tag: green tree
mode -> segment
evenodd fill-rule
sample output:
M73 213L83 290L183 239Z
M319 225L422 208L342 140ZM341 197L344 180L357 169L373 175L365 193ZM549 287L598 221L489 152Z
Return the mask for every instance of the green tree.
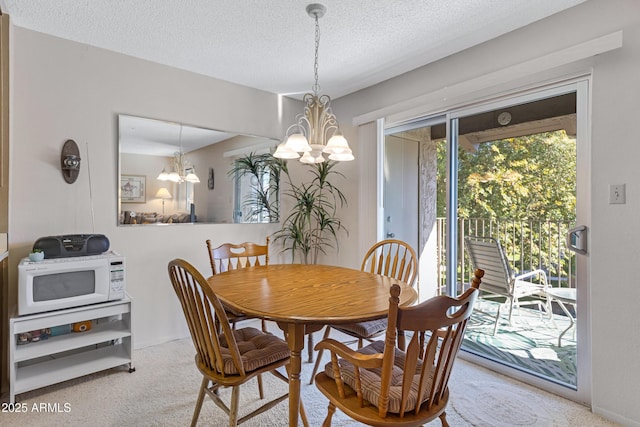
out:
M479 218L525 220L547 220L570 221L575 219L576 196L576 148L575 139L569 138L563 130L501 140L479 144L475 152L459 148L458 193L458 215L462 218ZM446 184L446 146L442 142L438 147L438 216L445 216Z

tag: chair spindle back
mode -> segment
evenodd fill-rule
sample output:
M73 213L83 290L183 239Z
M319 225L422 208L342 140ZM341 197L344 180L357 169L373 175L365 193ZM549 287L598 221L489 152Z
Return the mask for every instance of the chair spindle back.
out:
M478 294L478 288L484 271L476 270L472 285L469 289L456 298L442 295L434 297L418 305L404 308L398 306L400 289L399 285L393 285L391 291L388 325L385 340L385 348L383 357L381 391L378 407L380 418L387 416L392 371L395 355L396 331L412 332L412 337L406 350L404 369L401 391L400 418L408 411L414 411L417 415L422 408L420 403L426 401L427 408L438 405L441 399L448 399L448 381L458 352L461 346L465 330ZM417 395L410 401L409 396L412 389L417 389Z
M180 302L197 352L198 366L206 371L212 372L221 377L225 377L222 352L222 343L226 341L226 346L231 354L234 365L240 376L245 375L240 353L223 306L200 272L187 262L181 259L175 259L169 263L168 270L173 287Z
M371 247L366 254L362 263L361 270L394 278L402 281L414 287L418 274L418 268L417 257L414 250L406 243L400 240L388 239L379 242Z
M269 237L267 237L265 246L250 242L246 242L238 244L225 243L216 248L212 248L211 240L206 240L209 255L212 274L218 274L226 271L253 266L268 265L269 261Z

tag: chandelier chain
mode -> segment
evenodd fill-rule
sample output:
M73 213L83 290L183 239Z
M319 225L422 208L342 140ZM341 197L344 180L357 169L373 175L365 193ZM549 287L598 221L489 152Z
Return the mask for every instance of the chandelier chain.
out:
M312 89L317 96L320 91L320 87L318 83L318 56L320 37L319 19L318 14L315 14L315 50L314 67L314 71L315 83Z

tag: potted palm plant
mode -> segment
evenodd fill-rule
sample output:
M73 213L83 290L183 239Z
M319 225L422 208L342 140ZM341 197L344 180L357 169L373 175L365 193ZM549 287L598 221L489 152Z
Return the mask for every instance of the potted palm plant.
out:
M334 169L337 162L329 160L325 162L309 165L308 171L312 176L310 181L298 183L291 176L286 160L274 158L271 154L261 154L249 153L235 161L229 175L237 179L246 175L252 177L252 187L246 199L242 201L247 217L269 216L269 222L276 222L283 216L279 211L285 205L280 203L280 197L288 199L291 210L283 219L281 229L274 233L274 241L281 241L284 252L291 252L292 260L298 259L303 263L317 263L320 254L326 254L329 248L338 248L338 233L343 232L348 233L336 212L347 204L345 194L331 181L336 177L345 177ZM286 178L287 188L280 194L282 176Z
M332 183L331 179L336 176L345 177L341 173L334 170L336 162L329 160L325 162L311 165L308 170L312 175L311 181L297 184L292 180L285 162L282 170L288 181L288 188L282 195L292 200L293 205L288 215L284 218L281 229L274 234L274 241L282 241L284 252L290 251L294 262L298 254L302 263L317 263L320 253L326 254L327 249L332 248L338 249L338 234L342 231L348 233L337 213L338 208L344 207L347 203L346 198L340 189Z

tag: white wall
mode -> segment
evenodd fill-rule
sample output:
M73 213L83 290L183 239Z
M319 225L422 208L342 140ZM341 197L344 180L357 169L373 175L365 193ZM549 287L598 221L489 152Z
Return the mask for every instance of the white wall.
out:
M223 153L234 144L235 137L230 139L220 142L189 153L186 157L195 167L198 172L202 185L195 185L194 192L194 198L196 202L196 212L198 219L204 222L233 223L234 197L234 189L235 185L231 177L226 174L233 166L233 159L223 157ZM210 190L207 183L209 167L214 169L214 189Z
M416 115L436 112L511 90L581 73L592 73L591 110L591 174L590 285L590 312L582 313L591 323L592 367L592 404L594 411L627 425L640 425L640 320L638 305L640 301L640 287L637 283L637 266L640 260L637 244L640 240L640 229L637 218L640 211L640 191L637 162L640 152L637 135L640 112L640 2L633 0L591 0L572 9L453 56L338 100L333 108L344 125L351 118L373 120L386 116L390 118L409 117L402 110L410 110ZM623 46L619 49L573 63L551 67L533 76L528 75L530 68L517 71L513 66L618 31L623 30ZM608 184L626 184L627 203L623 205L608 205ZM515 72L489 84L482 78L512 67ZM361 191L375 194L375 179L359 182ZM469 85L465 91L454 94L447 89L468 82L482 82L483 86ZM372 214L376 207L372 204L361 206L361 215ZM358 151L375 148L375 139L366 147L357 147ZM410 101L424 95L424 106ZM369 156L369 162L361 168L376 167ZM346 129L347 135L353 135L354 129Z

